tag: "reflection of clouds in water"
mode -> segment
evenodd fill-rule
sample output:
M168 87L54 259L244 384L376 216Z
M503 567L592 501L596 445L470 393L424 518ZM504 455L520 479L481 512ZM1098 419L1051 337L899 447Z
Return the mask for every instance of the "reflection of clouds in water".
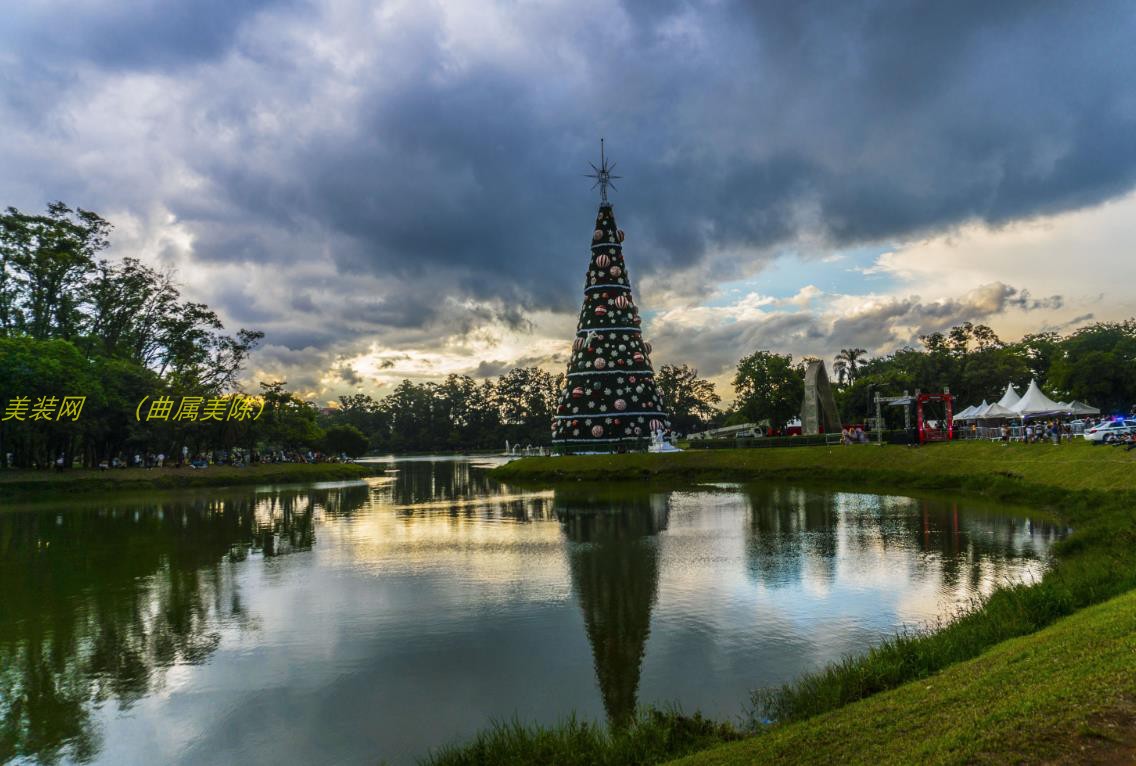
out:
M860 651L905 623L923 622L956 612L957 607L1003 583L1041 574L1045 565L1031 557L1046 555L1059 532L1033 525L1031 537L1024 521L984 508L941 500L766 486L719 485L712 494L675 493L671 499L671 526L661 538L659 601L644 669L643 701L670 699L677 686L685 703L719 711L732 677L745 679L734 684L740 699L751 688L781 682L849 653ZM694 679L683 681L674 668L694 662L703 676L723 679L711 695ZM745 528L741 538L729 531Z
M988 508L938 499L888 497L800 488L732 485L653 493L647 484L585 485L534 491L494 483L462 461L399 461L385 477L311 490L290 488L204 492L161 501L0 516L0 569L7 591L0 608L0 702L37 668L53 678L88 744L106 763L138 760L141 753L205 761L381 757L410 762L434 744L468 735L494 717L553 721L573 710L622 720L634 704L676 701L724 718L738 714L752 687L783 681L877 640L904 622L921 621L1021 573L1041 573L1039 561L1059 532ZM75 651L65 668L43 663L51 648L34 633L45 625L108 652ZM73 735L61 718L44 730L60 743ZM132 704L127 717L114 704L92 707L99 698ZM50 586L51 613L41 608L44 581ZM131 660L102 666L104 656Z

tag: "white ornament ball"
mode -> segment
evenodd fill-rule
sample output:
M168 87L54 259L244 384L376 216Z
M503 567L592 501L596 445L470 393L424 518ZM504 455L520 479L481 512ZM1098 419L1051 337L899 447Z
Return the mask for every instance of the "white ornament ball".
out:
M605 368L607 363L601 356L595 360L594 365L595 369L601 370Z
M599 241L603 236L603 231L600 229L596 229L593 234L593 241Z
M603 427L599 425L592 426L591 432L593 437L598 438L602 436L604 431Z
M624 411L627 406L626 401L622 399L617 399L614 403L614 408L619 411Z

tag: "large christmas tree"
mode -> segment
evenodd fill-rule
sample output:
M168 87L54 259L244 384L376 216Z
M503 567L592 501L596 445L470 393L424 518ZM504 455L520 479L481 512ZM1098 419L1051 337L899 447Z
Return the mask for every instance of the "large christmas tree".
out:
M642 338L640 313L632 294L630 280L622 250L624 232L617 227L612 205L607 199L607 190L612 178L601 143L601 166L593 168L602 196L592 237L584 298L568 368L566 389L561 393L552 425L552 442L561 452L612 450L645 447L654 432L670 428L669 418L661 408L650 358L651 346Z

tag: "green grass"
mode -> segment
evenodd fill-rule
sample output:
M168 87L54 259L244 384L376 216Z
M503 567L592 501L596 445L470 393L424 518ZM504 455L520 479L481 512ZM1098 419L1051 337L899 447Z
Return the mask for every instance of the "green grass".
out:
M780 480L885 489L947 490L1042 509L1075 529L1054 551L1052 565L1040 582L1003 588L967 612L922 631L900 635L871 650L784 686L755 693L753 720L776 722L772 732L799 730L812 732L811 754L789 744L772 755L750 755L748 748L764 748L766 726L754 724L761 736L726 750L740 754L735 762L801 763L864 760L919 762L927 758L953 762L952 749L966 733L927 744L919 728L934 729L937 706L956 704L955 714L977 727L976 716L990 701L978 693L962 703L936 697L930 678L1031 634L1039 662L1063 663L1062 655L1082 649L1049 642L1047 626L1136 587L1136 453L1078 442L1060 446L959 443L918 448L861 446L539 458L526 458L495 469L494 476L507 481L532 482L609 479L613 476L655 481L730 480ZM887 719L896 713L871 706L861 713L857 731L834 738L818 722L898 689L925 689L918 708L901 711L912 722L908 731L893 728ZM846 750L846 739L905 738L896 748L913 748L903 755L868 749L862 757ZM1019 683L997 702L1008 710L1032 708ZM1013 748L1022 743L1021 737L997 740L1008 744L990 762L1020 761ZM1113 715L1086 701L1076 713L1084 722L1097 715ZM959 760L987 758L978 750L965 752ZM1094 652L1092 636L1084 636L1084 652ZM1086 674L1083 682L1092 689L1097 675ZM1129 669L1136 668L1136 655L1128 655ZM960 679L977 683L972 670ZM944 750L917 750L924 745Z
M710 721L698 715L686 716L677 711L648 710L641 713L633 723L624 728L612 729L571 718L556 726L544 727L514 722L497 724L466 745L442 749L423 762L435 766L527 766L531 764L556 764L560 766L620 766L634 764L653 764L740 738L741 734L731 726Z
M0 499L30 500L74 493L134 491L151 489L158 490L204 487L214 487L269 483L288 483L358 479L375 473L374 466L346 463L284 464L264 464L240 468L229 466L211 466L205 469L175 468L151 469L134 468L103 471L91 470L72 470L61 472L0 470Z
M872 482L897 487L919 487L929 489L981 489L984 482L1003 479L1039 486L1075 490L1116 488L1136 491L1136 451L1092 445L1079 440L1056 447L1046 444L1004 446L987 442L960 442L916 448L890 445L882 447L871 445L768 449L732 449L689 451L680 453L544 457L523 458L496 468L492 476L507 481L610 480L613 475L629 479L767 479Z
M922 764L1082 762L1132 763L1136 756L1136 593L1129 593L1063 619L1039 632L1002 643L978 658L955 665L941 673L803 722L774 727L758 736L693 755L675 763L685 766L724 766L736 764Z

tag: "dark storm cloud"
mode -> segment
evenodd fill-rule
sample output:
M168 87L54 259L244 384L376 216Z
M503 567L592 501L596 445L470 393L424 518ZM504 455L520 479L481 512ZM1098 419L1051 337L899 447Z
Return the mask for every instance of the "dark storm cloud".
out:
M11 16L2 90L10 113L35 126L91 84L77 75L91 65L107 77L134 72L174 72L187 94L154 124L162 143L200 182L147 188L151 162L124 150L120 165L136 164L139 184L74 181L86 207L135 209L154 194L193 233L195 257L209 263L274 262L286 281L287 267L327 250L341 272L333 304L298 289L283 298L273 340L297 348L371 336L424 339L451 324L459 333L492 320L523 328L533 309L576 310L597 194L581 176L604 134L625 178L614 195L633 277L695 266L716 253L723 273L759 267L754 255L732 265L722 252L768 252L803 235L839 246L917 236L977 218L994 224L1089 205L1119 194L1136 184L1136 7L1127 2L847 2L843 3L615 2L586 14L573 4L508 9L510 28L463 47L438 22L444 6L413 4L377 10L370 4L231 3L135 2L85 6L67 29L29 10ZM84 173L64 151L49 161L13 166L54 179ZM215 299L226 314L261 318L233 291ZM52 99L35 98L19 78L51 80ZM439 311L443 295L479 302L460 311ZM359 273L384 282L379 295L360 291ZM1022 293L1015 298L1021 308L1055 305ZM812 332L795 316L776 332ZM85 151L83 125L72 126L75 153ZM12 173L12 188L27 189L28 179ZM255 33L267 17L271 31Z
M1094 203L1131 187L1136 177L1136 89L1132 85L1134 13L1131 4L968 4L867 2L840 5L776 4L699 6L699 15L669 21L696 26L709 47L687 57L658 40L666 15L634 13L630 38L602 52L588 72L594 91L535 81L528 73L485 64L444 79L426 64L408 88L377 90L358 113L354 141L338 135L306 147L294 167L295 195L279 190L278 174L263 179L237 164L227 190L253 187L238 200L303 199L305 211L357 244L339 253L348 268L383 269L398 279L423 279L438 267L454 272L455 285L478 297L499 297L526 307L545 304L568 311L577 297L569 290L584 261L590 208L579 172L594 153L594 137L604 131L626 177L615 196L629 239L632 269L689 266L715 248L770 246L793 238L803 213L836 244L907 236L974 218L995 222ZM425 39L419 55L426 61L447 59L436 40Z
M128 70L164 68L192 63L221 56L233 43L244 21L266 7L296 5L290 0L199 0L172 2L165 0L104 0L100 2L68 2L65 11L50 4L15 4L6 12L0 37L15 47L34 52L45 59L87 61L106 68Z

